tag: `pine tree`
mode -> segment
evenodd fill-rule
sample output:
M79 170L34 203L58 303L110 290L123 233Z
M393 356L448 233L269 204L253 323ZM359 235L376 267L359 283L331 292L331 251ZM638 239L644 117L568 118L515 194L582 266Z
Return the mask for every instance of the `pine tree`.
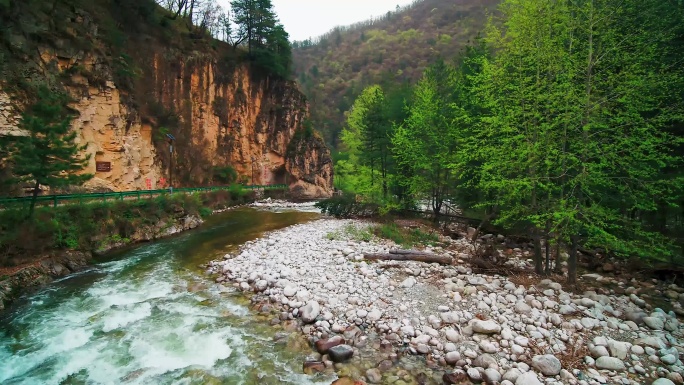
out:
M460 130L468 121L464 110L455 100L457 85L454 68L439 60L426 70L424 76L415 88L411 107L406 121L397 129L392 141L395 149L398 164L410 170L411 177L405 182L414 196L429 200L436 219L446 200L453 196L456 177L457 156L460 144L458 138Z
M79 185L91 178L92 174L79 174L87 164L90 156L82 157L79 153L86 147L75 145L76 132L70 132L70 125L74 115L67 107L67 96L62 93L52 91L45 87L41 87L38 91L38 101L25 111L19 126L27 132L27 136L16 138L12 155L14 182L34 182L34 188L28 216L32 216L40 185L56 188L72 185Z

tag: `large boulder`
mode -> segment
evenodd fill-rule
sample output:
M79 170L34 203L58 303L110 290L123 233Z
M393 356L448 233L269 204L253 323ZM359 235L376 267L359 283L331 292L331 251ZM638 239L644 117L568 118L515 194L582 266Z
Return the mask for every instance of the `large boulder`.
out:
M331 348L345 343L345 339L340 336L336 336L326 339L321 339L315 342L315 347L317 351L321 354L326 354Z
M602 369L620 371L622 371L626 369L624 362L620 359L614 357L610 357L604 356L597 359L595 363L597 368Z
M328 350L328 354L333 362L343 362L349 360L353 356L354 352L353 348L348 345L338 345L333 347Z
M546 376L555 376L559 374L562 368L560 361L556 357L552 355L539 355L532 358L532 366L537 370Z
M472 324L472 328L473 332L477 333L486 334L495 334L501 332L501 327L496 321L492 320L482 320L476 319Z
M300 309L301 318L304 323L313 323L316 319L320 312L320 305L315 301L309 301L305 306Z

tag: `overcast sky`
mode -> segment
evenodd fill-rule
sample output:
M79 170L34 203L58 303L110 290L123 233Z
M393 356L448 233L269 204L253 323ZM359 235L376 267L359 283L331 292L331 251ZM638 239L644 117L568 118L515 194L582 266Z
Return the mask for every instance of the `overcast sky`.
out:
M336 26L341 26L363 21L373 16L383 15L388 11L394 11L397 5L403 6L412 3L414 0L272 0L277 14L290 36L290 40L304 40L310 37L316 37L330 30ZM229 9L230 0L219 0L219 4Z

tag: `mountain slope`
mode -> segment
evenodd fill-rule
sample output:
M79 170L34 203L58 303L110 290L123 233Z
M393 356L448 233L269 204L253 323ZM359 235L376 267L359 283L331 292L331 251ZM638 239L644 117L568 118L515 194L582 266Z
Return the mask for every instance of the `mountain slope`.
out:
M293 52L295 73L298 83L311 102L311 118L315 128L321 132L328 143L334 147L344 120L344 112L350 108L356 96L368 85L376 83L415 82L429 63L440 56L450 60L471 40L476 37L484 25L488 14L494 11L500 0L423 0L387 13L384 17L345 27L338 27L314 41L295 42Z

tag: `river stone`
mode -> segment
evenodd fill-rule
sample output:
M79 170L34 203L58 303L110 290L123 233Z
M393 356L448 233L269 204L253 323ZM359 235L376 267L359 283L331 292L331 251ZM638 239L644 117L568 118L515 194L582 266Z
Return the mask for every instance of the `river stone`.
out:
M461 384L466 380L467 376L467 375L463 370L457 369L450 373L445 373L442 378L443 382L446 384Z
M283 291L283 294L287 297L293 297L297 292L298 288L294 286L286 286Z
M450 365L454 365L455 364L461 359L461 354L457 351L451 351L446 354L445 357L446 362Z
M413 287L416 283L416 280L412 277L410 277L406 279L400 284L400 287L405 288L409 288Z
M469 368L467 371L467 374L470 379L475 382L478 382L482 380L482 378L481 374L477 369L473 368Z
M497 364L497 360L492 355L488 354L482 354L473 360L472 365L476 367L488 368L491 365L495 365Z
M597 358L610 355L607 348L604 346L599 346L593 345L595 346L590 346L589 351L592 357Z
M308 361L303 363L303 372L308 375L312 375L316 373L323 372L324 372L326 368L324 363L323 362L315 361Z
M683 384L684 382L684 378L681 373L675 372L670 372L667 377L668 379L676 384Z
M345 340L340 336L336 336L326 339L321 339L315 342L315 347L317 351L321 354L326 354L330 348L340 345L345 343Z
M527 314L531 312L531 307L526 303L522 301L519 301L515 304L514 309L516 313L524 314Z
M503 375L502 380L506 380L512 382L510 383L515 383L517 379L521 376L522 372L520 369L516 368L511 368Z
M675 385L675 383L668 379L664 378L660 378L658 379L651 384L653 385Z
M515 385L543 385L543 383L538 379L537 375L533 372L526 372L519 376L516 380Z
M328 350L328 354L331 360L335 362L343 362L349 360L353 356L354 352L353 348L351 346L342 344L344 345L338 345L333 347Z
M455 330L450 328L449 329L445 329L445 334L448 341L453 342L460 342L461 338L460 334Z
M608 347L610 351L610 356L618 358L622 360L626 359L630 348L630 344L620 341L610 340L608 343Z
M577 310L571 305L561 305L559 311L560 314L565 315L569 315L575 313Z
M597 368L610 370L621 371L625 370L626 368L622 360L614 357L610 357L604 356L597 359L595 363Z
M498 370L491 368L489 368L484 371L484 375L483 376L487 384L488 383L498 383L500 382L502 377Z
M440 317L443 323L448 324L455 324L459 322L459 318L457 313L455 312L442 312L441 314L440 312Z
M378 368L374 368L366 371L366 377L370 383L380 383L382 379L382 375L379 369Z
M493 320L482 320L476 319L472 325L472 329L475 333L488 334L493 334L501 332L501 326Z
M266 290L268 287L268 282L265 280L260 280L256 282L255 287L256 291L260 291L259 292Z
M650 328L654 330L663 330L664 326L664 324L663 320L657 317L643 317L643 322Z
M313 323L320 312L320 306L317 301L310 301L300 310L301 314L301 318L304 323Z
M374 322L380 320L383 314L381 310L377 309L372 309L368 314L366 318L369 321Z
M551 355L541 355L539 356L535 356L532 360L532 366L546 376L554 376L559 374L562 368L559 360L555 356Z
M634 345L642 345L653 348L658 349L664 348L665 344L661 338L656 336L647 336L649 337L640 338L634 341Z
M671 354L667 354L660 357L661 362L667 365L672 365L676 363L677 362L677 358L675 355Z

